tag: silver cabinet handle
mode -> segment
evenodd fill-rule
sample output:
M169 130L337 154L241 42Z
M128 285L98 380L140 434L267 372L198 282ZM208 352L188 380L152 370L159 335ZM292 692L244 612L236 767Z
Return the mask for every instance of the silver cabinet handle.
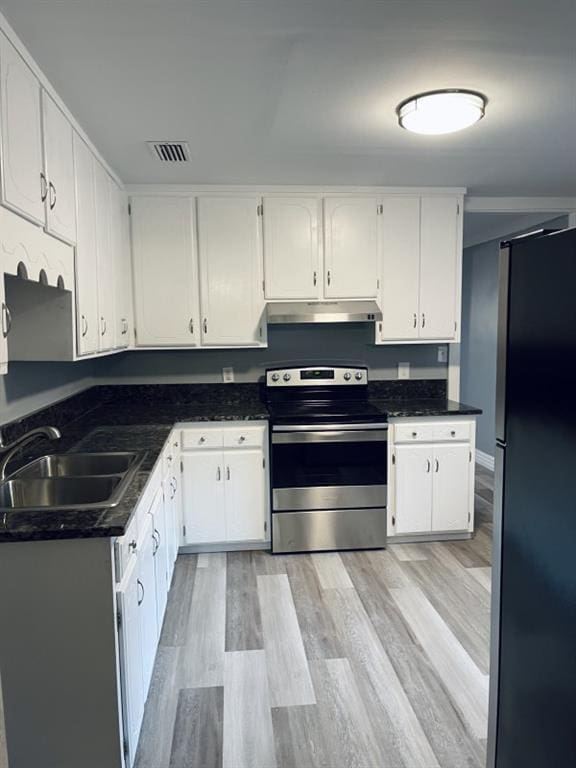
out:
M331 270L328 270L327 273L327 283L329 287L331 284Z
M101 321L101 336L104 336L106 332L106 321L104 317L102 315L100 319Z
M48 192L48 189L46 177L42 171L40 174L41 198L42 203L46 200Z
M417 326L417 313L413 313L413 327L416 328Z
M221 470L220 466L218 466L217 471L217 481L220 481L221 479Z
M137 579L137 584L142 590L142 595L141 599L138 600L138 606L140 606L144 600L145 592L144 586L140 579Z
M427 461L427 467L426 472L429 473L430 473L431 469L431 463L429 459Z
M136 552L137 550L137 544L136 540L132 540L129 544L129 550L132 552Z
M435 472L438 473L439 471L439 461L437 458L435 461Z
M230 468L228 465L226 468L226 479L229 480L230 480L231 473L230 472Z
M122 329L121 334L123 335L127 334L128 330L128 321L124 318L122 318L121 323L121 327Z
M203 329L205 334L207 334L207 318L204 318L203 321Z
M190 318L189 323L189 331L191 335L194 335L194 322L193 318Z
M426 313L422 313L422 328L424 328L426 323L425 314Z
M87 335L88 327L88 323L87 319L85 315L81 315L82 323L82 337L84 337Z
M56 204L57 199L56 195L56 191L55 187L52 182L49 182L49 193L50 200L49 204L50 206L50 210L53 210Z
M315 288L317 284L317 272L318 271L314 270L313 275L313 284Z
M2 329L3 337L6 338L10 332L12 325L12 320L10 311L6 303L4 301L2 304Z
M177 480L175 476L174 478L173 476L174 488L175 493L176 493L178 486Z

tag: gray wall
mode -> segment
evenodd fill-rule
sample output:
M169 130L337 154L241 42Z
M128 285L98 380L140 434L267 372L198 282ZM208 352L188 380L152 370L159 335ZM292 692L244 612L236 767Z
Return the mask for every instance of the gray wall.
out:
M464 249L461 364L461 388L460 397L462 401L483 408L483 413L477 421L477 447L490 456L494 456L495 427L496 357L497 334L498 270L500 240L521 233L512 233L504 237ZM539 226L562 228L568 225L568 217L562 216Z
M446 364L437 364L437 345L377 347L373 344L373 328L367 325L333 325L329 326L310 326L274 327L269 329L269 348L260 349L129 352L91 361L71 363L10 363L8 375L0 377L0 424L17 418L66 397L95 383L164 382L221 382L222 366L234 366L236 381L256 381L266 366L277 363L353 361L369 364L373 379L397 378L397 362L411 362L411 378L445 378L447 374Z

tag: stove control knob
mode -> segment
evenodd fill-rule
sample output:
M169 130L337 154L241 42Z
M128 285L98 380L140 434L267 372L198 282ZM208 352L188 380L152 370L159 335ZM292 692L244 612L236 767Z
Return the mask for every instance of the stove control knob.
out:
M357 371L355 375L356 380L362 380L363 376L362 372L358 371Z
M291 377L292 376L288 373L285 373L283 377L284 381L286 382L290 381Z
M347 382L348 381L350 380L352 376L350 372L346 372L345 374L344 372L344 378Z
M272 381L276 382L278 381L280 377L278 373L273 373L271 377Z

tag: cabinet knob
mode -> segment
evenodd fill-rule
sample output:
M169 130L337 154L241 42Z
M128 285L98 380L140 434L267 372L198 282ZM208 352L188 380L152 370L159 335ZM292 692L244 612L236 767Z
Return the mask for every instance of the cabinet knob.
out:
M240 436L239 439L239 443L241 443L245 442L246 439L245 436Z
M415 432L412 432L412 437L415 438L417 437L417 432L413 431Z
M451 434L452 437L455 437L456 435L456 431L454 430L452 430L450 434Z
M199 438L199 443L201 444L205 443L206 439L206 438L202 436L202 437Z

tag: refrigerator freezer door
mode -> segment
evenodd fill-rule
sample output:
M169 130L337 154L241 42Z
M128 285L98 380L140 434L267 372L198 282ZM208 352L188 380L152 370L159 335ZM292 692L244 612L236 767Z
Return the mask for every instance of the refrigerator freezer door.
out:
M504 442L506 438L506 387L508 332L509 277L510 273L510 245L505 245L500 252L498 321L497 358L496 405L496 440Z

